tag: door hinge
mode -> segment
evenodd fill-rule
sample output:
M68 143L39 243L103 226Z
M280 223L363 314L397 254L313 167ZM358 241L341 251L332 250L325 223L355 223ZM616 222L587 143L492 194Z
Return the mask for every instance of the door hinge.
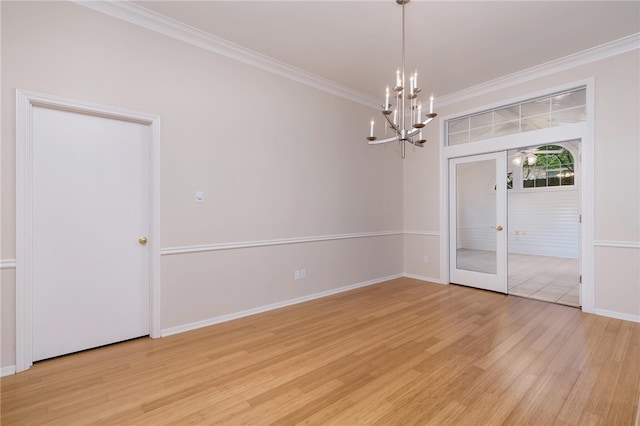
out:
M582 275L580 275L579 278L579 283L582 284Z
M580 213L579 218L579 223L582 223L582 216Z

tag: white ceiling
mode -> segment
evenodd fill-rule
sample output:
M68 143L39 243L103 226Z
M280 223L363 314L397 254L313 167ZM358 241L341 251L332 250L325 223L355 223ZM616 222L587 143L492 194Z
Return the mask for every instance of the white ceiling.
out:
M640 1L428 1L412 0L406 7L407 45L407 71L419 69L421 89L437 96L447 94L518 71L640 32ZM385 85L393 85L396 70L401 64L401 7L393 0L359 1L263 1L141 1L136 4L176 20L317 75L376 97L383 97Z

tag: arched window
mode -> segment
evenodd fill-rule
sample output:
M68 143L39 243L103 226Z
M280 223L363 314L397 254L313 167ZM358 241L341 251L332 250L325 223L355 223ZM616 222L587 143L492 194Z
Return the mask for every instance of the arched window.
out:
M566 149L557 145L544 145L525 152L519 157L519 161L522 165L522 184L523 188L570 186L575 185L575 165L573 155Z

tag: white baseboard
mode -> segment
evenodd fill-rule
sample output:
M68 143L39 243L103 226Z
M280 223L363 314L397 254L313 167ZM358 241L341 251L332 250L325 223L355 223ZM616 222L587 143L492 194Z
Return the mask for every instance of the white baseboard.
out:
M640 323L640 315L627 314L618 312L601 309L595 309L594 314L604 316L617 319Z
M200 328L249 316L312 300L355 289L376 284L405 276L402 273L362 282L308 295L246 310L209 319L161 330L161 337L165 337L176 334L194 330Z
M406 273L403 273L402 276L405 277L423 281L430 282L430 283L443 284L438 278L429 277Z
M0 368L0 377L2 377L12 375L16 373L16 366L14 365L10 365L12 366L7 366Z

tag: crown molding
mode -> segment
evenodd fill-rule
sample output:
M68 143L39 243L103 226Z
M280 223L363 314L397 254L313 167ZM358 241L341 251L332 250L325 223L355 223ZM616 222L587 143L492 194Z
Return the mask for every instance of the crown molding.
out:
M369 95L321 77L244 47L208 33L135 4L124 1L90 1L72 0L74 3L173 38L272 73L317 89L372 108L378 108L376 99Z
M640 32L604 44L520 71L455 92L437 98L438 107L444 106L482 95L505 88L543 77L593 62L634 50L640 49Z
M125 1L94 1L72 0L74 3L204 49L331 94L373 108L378 108L378 102L374 97L303 70L203 31L133 3ZM640 48L640 32L623 38L551 61L455 92L437 97L436 102L438 107L444 106L546 76Z

